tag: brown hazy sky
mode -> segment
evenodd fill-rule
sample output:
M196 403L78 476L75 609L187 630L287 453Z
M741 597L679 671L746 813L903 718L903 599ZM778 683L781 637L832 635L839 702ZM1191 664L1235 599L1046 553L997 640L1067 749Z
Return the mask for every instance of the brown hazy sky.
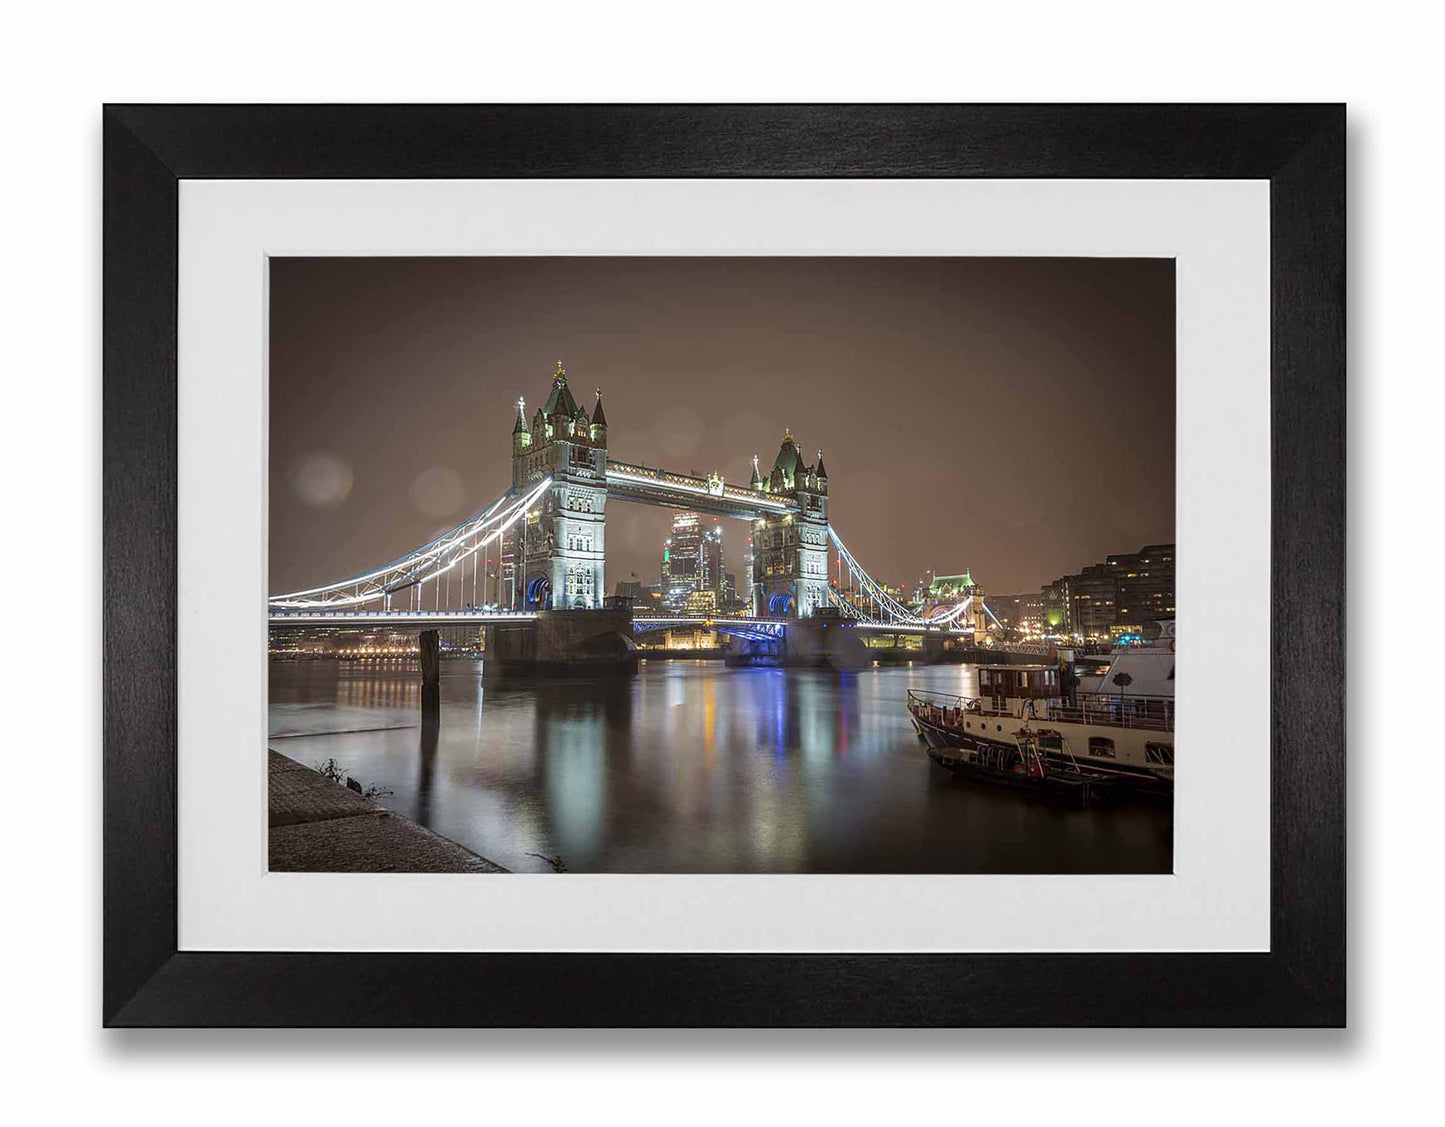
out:
M271 260L270 591L279 592L338 579L399 556L497 497L510 484L510 434L518 395L535 410L561 358L577 399L591 410L594 386L602 385L613 456L680 471L722 469L729 481L746 485L754 452L767 470L789 425L809 462L822 447L830 477L832 523L866 569L887 583L965 569L994 594L1024 592L1112 553L1174 539L1175 290L1173 260L921 258L316 258ZM669 512L619 502L608 504L608 587L632 574L655 582ZM741 576L745 523L725 521L727 568Z

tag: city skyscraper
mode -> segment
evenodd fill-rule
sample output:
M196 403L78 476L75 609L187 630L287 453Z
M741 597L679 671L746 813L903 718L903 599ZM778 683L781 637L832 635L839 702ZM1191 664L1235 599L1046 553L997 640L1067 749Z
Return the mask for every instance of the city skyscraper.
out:
M723 532L720 521L716 517L706 520L695 511L674 513L670 535L664 542L661 565L661 581L664 605L671 609L681 609L689 606L703 610L715 609L723 599L724 576ZM710 597L698 598L699 593Z

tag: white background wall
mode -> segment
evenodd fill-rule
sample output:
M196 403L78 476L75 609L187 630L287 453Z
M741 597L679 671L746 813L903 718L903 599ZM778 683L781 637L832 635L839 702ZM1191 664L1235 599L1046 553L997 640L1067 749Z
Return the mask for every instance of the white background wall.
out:
M1438 800L1433 771L1439 660L1431 654L1439 508L1439 38L1421 5L1035 3L982 10L963 4L510 4L253 3L242 6L169 3L28 6L6 13L4 84L4 390L0 394L9 617L3 649L7 762L3 828L9 898L3 967L8 1104L19 1121L291 1122L324 1115L350 1120L532 1122L575 1120L957 1122L1025 1121L1214 1123L1280 1117L1314 1123L1386 1117L1413 1094L1434 1107L1440 990ZM1204 1032L430 1033L183 1032L124 1036L99 1030L99 106L102 101L658 100L795 101L1349 100L1351 577L1350 945L1351 1028L1345 1033ZM76 647L53 677L31 644L50 628ZM1390 650L1421 614L1427 640Z

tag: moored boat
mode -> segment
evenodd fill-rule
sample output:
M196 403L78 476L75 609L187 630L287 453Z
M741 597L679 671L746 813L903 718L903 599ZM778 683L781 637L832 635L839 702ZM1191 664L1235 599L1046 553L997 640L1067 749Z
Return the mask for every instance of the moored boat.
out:
M907 704L916 729L932 751L948 748L972 752L1012 753L1021 739L1036 740L1044 765L1067 774L1079 770L1118 780L1129 793L1172 796L1174 769L1174 660L1171 631L1167 645L1122 648L1097 660L1098 670L1078 678L1065 677L1068 670L1044 665L986 665L978 668L978 696L949 695L910 689Z

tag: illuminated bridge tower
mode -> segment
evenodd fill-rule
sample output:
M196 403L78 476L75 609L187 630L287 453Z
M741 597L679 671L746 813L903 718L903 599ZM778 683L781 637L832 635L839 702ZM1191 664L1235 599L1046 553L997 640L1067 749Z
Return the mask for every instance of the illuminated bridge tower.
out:
M809 617L828 606L828 500L827 477L820 449L816 466L805 466L789 429L785 431L782 444L769 476L764 479L754 458L752 489L794 497L798 512L764 516L752 521L753 614L759 615Z
M520 495L550 473L554 483L547 497L508 533L503 543L501 597L516 609L599 609L604 599L607 424L599 388L591 417L573 398L560 360L546 401L528 421L524 414L524 402L520 399L512 436L513 487Z

